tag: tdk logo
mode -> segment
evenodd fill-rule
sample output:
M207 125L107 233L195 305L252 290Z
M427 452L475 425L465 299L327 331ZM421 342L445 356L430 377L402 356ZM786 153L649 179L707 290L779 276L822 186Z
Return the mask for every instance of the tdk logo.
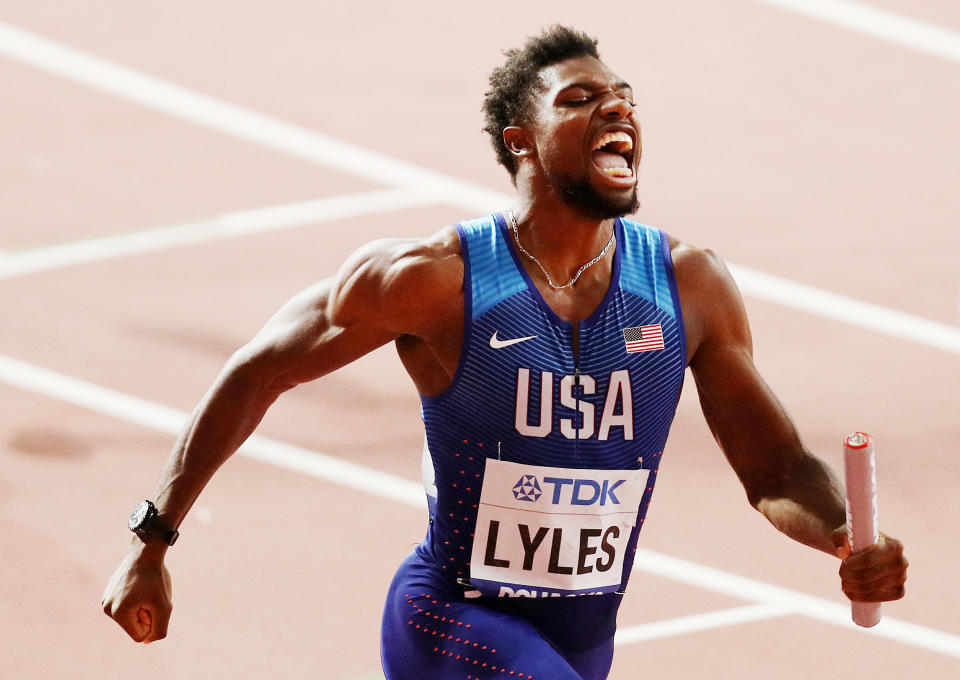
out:
M543 481L545 485L552 485L553 489L551 503L555 505L565 503L572 505L584 506L596 504L603 506L607 504L621 504L615 493L616 489L627 480L621 480L613 481L604 479L600 482L589 479L583 479L544 477Z
M533 475L523 475L512 490L514 495L517 500L522 500L532 502L536 501L542 496L542 491L537 478Z

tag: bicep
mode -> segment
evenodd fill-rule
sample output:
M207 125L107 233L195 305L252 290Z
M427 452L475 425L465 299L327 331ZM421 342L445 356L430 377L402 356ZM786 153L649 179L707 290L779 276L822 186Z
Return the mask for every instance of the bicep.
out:
M330 304L336 292L337 282L334 277L321 281L299 293L282 306L251 341L235 354L230 363L240 366L258 382L270 384L277 392L321 377L349 363L396 338L397 334L380 327L373 313L343 325L333 322Z
M235 355L235 359L259 383L268 382L276 392L321 377L404 335L429 337L445 319L436 309L458 308L447 304L462 288L462 265L458 258L459 249L451 246L451 236L445 231L431 239L384 239L363 246L344 263L337 275L321 281L300 293L283 306L249 344Z
M719 258L710 255L700 276L700 291L697 297L700 337L690 363L705 419L718 443L743 484L752 503L785 476L797 460L804 454L795 426L776 396L760 375L752 357L752 339L743 302L735 283Z

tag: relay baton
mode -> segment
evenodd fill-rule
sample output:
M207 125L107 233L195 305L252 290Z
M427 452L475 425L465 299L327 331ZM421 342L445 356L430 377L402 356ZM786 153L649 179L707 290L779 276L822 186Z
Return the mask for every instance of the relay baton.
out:
M846 490L846 508L848 536L853 553L875 545L879 538L877 506L877 494L875 454L870 435L862 432L856 432L845 437L843 454ZM864 627L874 627L881 619L881 603L852 601L852 619L858 625Z

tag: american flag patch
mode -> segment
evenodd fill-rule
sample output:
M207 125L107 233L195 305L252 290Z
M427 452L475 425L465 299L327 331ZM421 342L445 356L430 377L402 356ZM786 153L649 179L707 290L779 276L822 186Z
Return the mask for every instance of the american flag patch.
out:
M661 350L665 348L661 324L654 324L643 326L626 328L622 330L627 353L643 352L648 351Z

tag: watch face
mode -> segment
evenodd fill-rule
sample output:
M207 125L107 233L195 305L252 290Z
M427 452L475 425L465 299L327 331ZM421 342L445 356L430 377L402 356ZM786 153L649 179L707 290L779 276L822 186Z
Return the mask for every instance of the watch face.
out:
M135 531L141 527L148 515L150 508L150 504L145 501L139 504L130 515L128 521L128 526L131 530Z

